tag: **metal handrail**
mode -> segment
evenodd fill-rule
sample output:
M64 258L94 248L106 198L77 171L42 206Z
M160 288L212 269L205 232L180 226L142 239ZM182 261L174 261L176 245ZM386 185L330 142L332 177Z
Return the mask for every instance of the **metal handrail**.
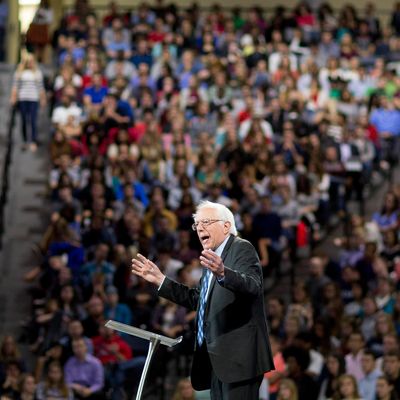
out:
M0 197L0 249L2 249L3 240L3 236L5 231L5 208L7 201L9 186L9 171L12 159L13 143L13 131L15 126L16 106L13 106L11 109L10 116L8 124L6 140L7 141L5 158L4 159L2 173L2 181Z

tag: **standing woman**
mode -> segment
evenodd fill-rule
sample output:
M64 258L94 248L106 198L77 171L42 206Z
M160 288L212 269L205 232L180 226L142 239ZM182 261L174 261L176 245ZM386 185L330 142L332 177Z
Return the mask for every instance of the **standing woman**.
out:
M37 120L39 104L44 107L46 103L46 95L44 87L43 77L42 73L38 67L33 55L29 53L25 53L14 75L10 101L13 106L18 104L22 119L23 149L26 149L28 143L32 152L36 151L37 147ZM30 124L30 135L28 135L28 124Z
M50 40L49 29L53 21L53 12L51 8L48 0L41 0L39 5L36 11L33 19L26 33L26 42L30 50L33 49L36 59L40 62L44 62L45 54L45 50Z

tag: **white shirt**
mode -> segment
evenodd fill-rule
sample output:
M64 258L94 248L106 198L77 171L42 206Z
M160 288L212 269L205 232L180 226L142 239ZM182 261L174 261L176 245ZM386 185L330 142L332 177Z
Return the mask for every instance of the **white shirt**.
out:
M71 116L76 124L80 124L82 117L82 109L78 106L75 104L73 102L70 106L66 107L63 105L58 106L54 110L51 118L53 123L59 125L66 125L68 121L68 120Z
M225 239L215 251L215 255L216 253L220 258L227 242L229 239L230 235L228 235ZM210 286L212 279L213 274L209 274L208 278L208 286L207 291L206 298L208 298L210 287Z
M26 69L21 72L14 73L13 84L17 91L18 101L39 101L41 91L44 90L43 81L43 76L42 72L38 69L36 70Z
M322 355L318 352L312 349L311 349L309 353L310 355L310 363L307 369L307 372L309 372L313 374L318 377L321 373L324 365L324 359Z

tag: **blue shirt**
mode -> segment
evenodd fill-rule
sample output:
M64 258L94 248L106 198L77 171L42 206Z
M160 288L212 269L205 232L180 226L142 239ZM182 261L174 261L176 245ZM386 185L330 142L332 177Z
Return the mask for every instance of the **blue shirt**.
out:
M385 214L381 214L377 212L373 214L372 220L377 223L380 228L388 228L395 225L397 223L398 217L397 212L393 212L393 213L389 215Z
M134 121L134 115L131 106L128 101L120 99L117 104L117 113L120 115L125 117L125 116L129 117L131 125Z
M105 306L104 314L107 319L111 319L125 324L130 325L132 324L132 314L129 308L126 304L121 303L117 303L116 307L112 308L108 305Z
M68 255L67 265L71 270L73 277L74 283L78 282L79 275L79 271L83 263L85 258L85 254L84 249L81 245L77 246L73 245L68 242L52 242L49 247L49 257L55 255L61 255L65 253Z
M370 122L377 128L378 133L387 132L391 133L396 136L400 136L400 111L396 110L397 109L392 110L388 110L380 108L373 111L370 118Z
M130 46L128 43L124 42L110 42L107 47L107 50L110 51L117 51L115 52L122 51L128 51L130 50Z
M150 68L151 67L153 62L153 59L151 54L136 54L131 58L131 62L137 67L142 63L148 64Z
M74 63L75 62L85 59L85 50L82 48L78 47L73 49L71 55ZM62 52L59 57L59 61L60 65L63 65L68 54L68 51L66 50Z
M381 376L381 373L376 370L374 370L359 381L359 387L360 397L364 400L373 400L375 399L376 387L376 383L379 376Z
M185 89L189 87L189 83L192 76L193 76L192 72L188 72L186 71L179 75L179 88L181 89Z
M94 274L98 273L104 275L105 281L105 287L112 285L115 271L114 265L104 260L101 264L97 264L95 261L82 265L81 274L82 285L86 287L91 285Z
M144 187L142 183L138 182L134 182L133 185L135 193L135 198L141 202L146 209L149 204L149 200Z
M94 86L90 86L84 90L84 95L90 96L93 104L101 104L104 98L108 93L108 89L107 87L103 87L97 88Z

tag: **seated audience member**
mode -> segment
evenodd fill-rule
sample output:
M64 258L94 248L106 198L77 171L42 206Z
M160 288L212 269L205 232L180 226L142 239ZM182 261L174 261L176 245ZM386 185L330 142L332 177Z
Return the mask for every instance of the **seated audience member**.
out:
M395 390L393 385L386 376L381 376L377 378L376 387L376 395L375 399L378 400L395 400L399 397L396 394Z
M277 396L276 400L296 400L300 399L297 386L294 380L285 378L286 379L282 379Z
M6 365L5 368L4 380L1 382L0 391L0 396L4 396L4 397L13 399L18 397L20 393L20 382L22 375L22 371L19 363L16 361L9 360Z
M322 372L324 362L323 357L318 351L314 349L313 339L312 335L306 332L302 332L297 335L295 341L297 345L303 348L309 352L310 362L306 371L308 374L316 380L318 380Z
M66 335L60 339L60 343L63 347L63 358L67 359L73 355L72 346L73 341L81 338L85 341L87 348L89 354L93 354L93 345L92 341L88 337L84 336L84 329L81 321L76 319L72 319L74 320L69 321L67 331L67 335Z
M270 341L273 357L275 368L275 370L269 372L264 375L264 379L268 380L268 398L271 400L277 399L276 398L280 389L280 386L285 376L286 369L286 365L281 350L282 345L281 340L278 336L274 335L270 335Z
M93 337L94 354L102 363L104 368L106 385L112 389L112 398L117 400L123 396L123 392L122 387L125 380L125 376L122 364L132 359L132 351L127 342L126 342L113 330L104 326L105 320L99 330L99 336Z
M64 400L73 400L73 393L71 389L67 385L64 378L64 373L61 364L55 361L50 363L48 367L48 371L44 379L39 382L36 388L36 400L47 400L51 399Z
M101 400L105 399L103 391L104 385L104 371L100 360L88 353L86 344L83 339L77 339L72 343L73 353L74 355L67 360L64 368L65 376L65 380L69 388L73 390L75 399Z
M299 399L306 398L310 400L317 400L318 396L318 385L306 372L310 362L310 357L308 351L300 347L293 346L289 346L284 349L283 354L288 371L288 377L294 381L298 389Z
M4 381L6 367L8 362L13 361L19 363L21 371L25 371L25 364L23 359L21 355L16 341L13 336L9 335L5 335L2 340L0 346L0 383Z
M382 369L384 374L387 378L390 383L394 387L394 391L400 399L400 356L398 352L389 352L383 356Z
M322 382L320 387L319 398L320 400L332 398L333 394L337 392L338 388L338 381L339 377L345 373L345 364L344 359L341 355L332 353L327 356L325 365L326 371L326 378Z
M19 396L18 398L22 400L25 399L32 399L36 400L36 387L37 387L34 376L31 374L26 373L22 376L20 381L19 383L20 391Z
M345 356L346 369L346 373L353 376L358 380L360 380L364 377L364 373L362 369L361 363L362 359L363 351L365 344L364 338L360 332L352 332L349 337L347 342L347 346L350 352Z
M70 95L64 92L61 97L61 101L60 105L56 106L53 111L51 119L52 122L56 128L62 128L71 122L74 126L79 126L81 122L83 112L81 108L74 102L74 98Z
M90 339L99 334L99 329L104 319L104 302L101 296L104 292L105 288L101 286L100 290L94 295L90 298L87 304L88 316L82 322L83 327L85 336L89 337Z
M82 266L81 270L81 274L82 288L87 289L93 286L93 280L96 275L102 275L104 278L104 282L106 287L112 284L115 270L115 267L107 260L109 253L109 246L104 243L99 243L96 248L93 261L89 262Z
M92 75L92 85L86 88L83 93L83 102L86 108L88 114L98 113L102 106L105 98L108 93L108 88L102 85L102 76L99 72Z
M104 314L105 318L114 320L128 325L132 325L132 315L131 311L127 305L119 302L119 296L117 288L114 286L109 286L106 290L106 299L105 303Z
M364 376L358 383L359 392L361 397L365 400L374 400L375 396L376 386L378 378L382 373L376 369L376 355L370 350L365 350L362 357L362 368Z
M338 382L338 388L336 392L333 396L332 399L355 400L363 400L360 396L358 391L357 382L356 378L352 375L348 374L344 374L339 377Z

